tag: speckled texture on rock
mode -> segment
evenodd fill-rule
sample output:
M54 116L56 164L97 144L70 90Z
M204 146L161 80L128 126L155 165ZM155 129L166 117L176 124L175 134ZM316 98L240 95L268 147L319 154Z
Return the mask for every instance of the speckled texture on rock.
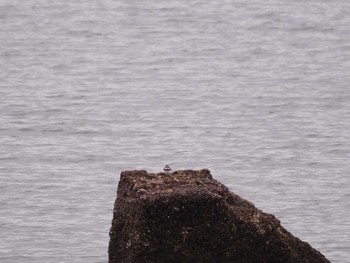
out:
M291 262L316 263L329 262L323 255L308 244L295 237L281 226L280 222L273 215L265 213L258 209L254 205L231 192L222 184L212 178L208 169L198 171L188 170L174 172L170 174L160 173L156 174L148 173L143 170L122 172L118 188L110 234L109 255L109 263L130 262L253 262L265 263L280 262L286 263Z

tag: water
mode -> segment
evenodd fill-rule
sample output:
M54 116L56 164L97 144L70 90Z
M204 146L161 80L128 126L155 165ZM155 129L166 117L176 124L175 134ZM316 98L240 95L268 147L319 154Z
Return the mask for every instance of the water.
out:
M350 74L350 3L340 0L288 1L278 0L256 1L190 1L180 0L146 3L138 1L106 0L88 1L0 0L0 7L0 224L0 261L8 263L19 262L91 262L98 263L107 261L108 236L116 188L121 170L146 169L151 172L160 171L167 162L175 169L209 168L215 178L224 183L234 192L251 201L263 211L275 214L289 231L322 252L333 262L350 262L350 196L349 192L350 152Z

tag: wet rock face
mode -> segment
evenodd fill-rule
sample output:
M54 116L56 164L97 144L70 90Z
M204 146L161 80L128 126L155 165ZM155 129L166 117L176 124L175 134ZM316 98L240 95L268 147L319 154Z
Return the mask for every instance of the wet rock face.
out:
M314 249L308 244L295 237L282 227L280 223L273 215L265 213L258 209L251 203L230 192L227 187L213 179L209 171L205 169L198 171L186 170L166 174L162 173L152 174L145 171L128 171L122 172L118 188L110 234L109 255L109 263L130 262L230 262L284 262L305 262L316 263L329 262L322 254Z

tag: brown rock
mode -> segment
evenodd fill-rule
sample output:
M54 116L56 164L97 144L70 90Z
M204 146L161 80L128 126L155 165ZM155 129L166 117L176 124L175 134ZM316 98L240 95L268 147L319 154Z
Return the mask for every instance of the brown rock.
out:
M109 263L130 262L134 263L141 262L253 262L265 263L282 262L303 262L316 263L329 262L323 255L308 244L295 237L281 226L280 222L273 215L265 213L258 209L254 205L229 191L227 187L212 178L208 169L197 171L188 170L174 172L169 175L162 173L154 174L143 171L128 171L122 172L118 188L110 234L109 255Z

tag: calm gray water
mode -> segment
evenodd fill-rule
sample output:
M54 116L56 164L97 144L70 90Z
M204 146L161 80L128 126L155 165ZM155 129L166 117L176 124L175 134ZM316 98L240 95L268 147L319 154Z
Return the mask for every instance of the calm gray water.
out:
M0 262L9 263L91 262L100 263L107 261L108 236L119 173L128 169L146 169L151 172L160 171L167 162L175 169L209 168L215 178L227 185L232 191L251 201L263 211L275 214L289 231L322 252L333 262L350 262L350 119L350 2L343 0L286 1L280 0L187 1L183 0L162 1L108 0L90 1L0 0Z

